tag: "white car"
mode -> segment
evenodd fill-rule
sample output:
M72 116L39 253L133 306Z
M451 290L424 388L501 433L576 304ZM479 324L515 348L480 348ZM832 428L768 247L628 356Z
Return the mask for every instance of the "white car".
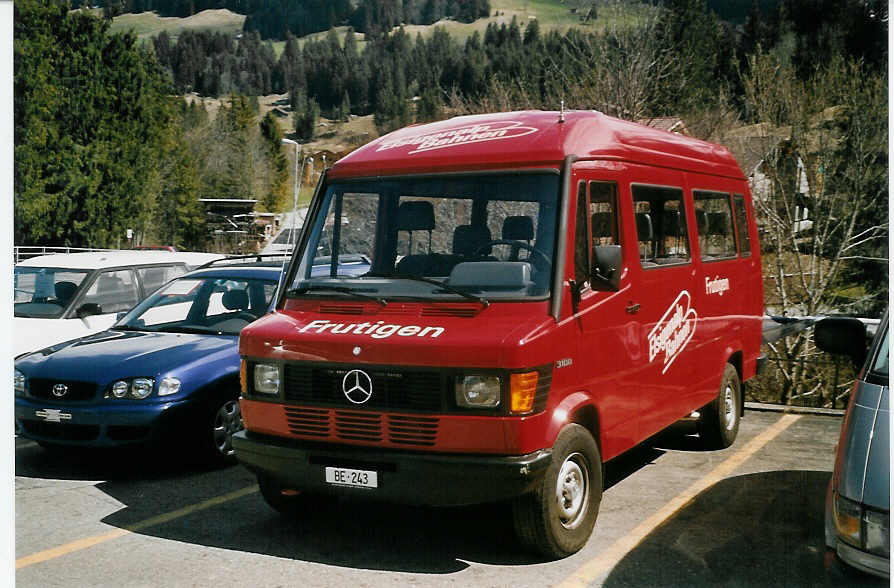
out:
M294 212L282 213L280 221L280 227L278 231L270 240L261 251L261 254L290 254L299 236L308 211L307 206Z
M115 321L119 313L129 310L141 300L170 280L196 267L224 256L219 254L157 251L103 251L39 256L19 262L14 269L14 357L109 328Z

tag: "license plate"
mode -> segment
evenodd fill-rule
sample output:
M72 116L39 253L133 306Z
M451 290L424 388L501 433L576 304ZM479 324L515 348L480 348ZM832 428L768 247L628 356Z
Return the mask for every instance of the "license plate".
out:
M70 421L73 416L69 413L65 413L58 409L45 408L35 412L35 416L41 418L47 422L60 423L64 421Z
M325 479L327 483L335 485L369 488L378 488L377 471L360 470L330 467L325 467Z

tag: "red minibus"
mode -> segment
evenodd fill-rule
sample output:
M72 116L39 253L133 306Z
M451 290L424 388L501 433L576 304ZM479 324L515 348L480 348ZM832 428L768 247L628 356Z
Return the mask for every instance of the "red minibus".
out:
M273 311L241 331L243 431L232 440L239 460L257 475L264 500L281 513L297 513L328 496L441 506L509 501L520 542L549 557L562 557L581 549L592 532L603 491L603 464L682 418L699 412L699 434L707 448L727 448L735 439L743 407L743 382L755 375L759 360L763 309L758 236L747 181L726 148L587 111L557 112L533 111L469 116L402 129L377 139L335 163L320 181ZM339 260L361 258L369 262L369 270L345 272Z

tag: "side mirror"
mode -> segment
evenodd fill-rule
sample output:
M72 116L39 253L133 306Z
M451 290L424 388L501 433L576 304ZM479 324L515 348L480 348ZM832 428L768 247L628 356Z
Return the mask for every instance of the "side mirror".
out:
M826 317L815 324L814 331L814 340L817 347L822 350L831 353L845 355L850 357L858 369L864 364L868 350L866 326L859 319L846 317Z
M591 271L591 278L594 286L600 286L615 291L620 290L620 279L622 263L622 253L621 246L617 245L606 245L604 246L594 246L593 251L594 266Z
M86 303L78 307L76 311L76 316L81 319L84 319L90 316L100 315L103 314L101 307L95 303Z

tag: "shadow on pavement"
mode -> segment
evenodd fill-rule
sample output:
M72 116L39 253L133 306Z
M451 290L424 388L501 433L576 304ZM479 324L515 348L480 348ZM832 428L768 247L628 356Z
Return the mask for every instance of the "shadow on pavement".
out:
M335 499L317 510L292 519L280 516L266 505L257 491L153 526L140 528L141 534L199 545L352 568L439 574L453 573L468 568L471 561L495 565L530 565L544 562L539 557L524 550L515 539L509 503L453 508L429 508ZM180 453L158 449L101 451L66 450L48 451L23 440L16 448L16 474L27 485L27 478L48 478L64 480L101 480L95 487L126 506L103 520L106 524L123 528L255 485L256 479L243 467L211 468L191 461ZM642 445L606 465L607 488L651 463L663 453Z
M706 490L647 537L613 569L603 585L609 587L644 586L837 586L883 585L887 583L844 567L832 558L827 558L824 542L824 512L825 490L831 475L827 472L799 471L774 471L728 478Z

